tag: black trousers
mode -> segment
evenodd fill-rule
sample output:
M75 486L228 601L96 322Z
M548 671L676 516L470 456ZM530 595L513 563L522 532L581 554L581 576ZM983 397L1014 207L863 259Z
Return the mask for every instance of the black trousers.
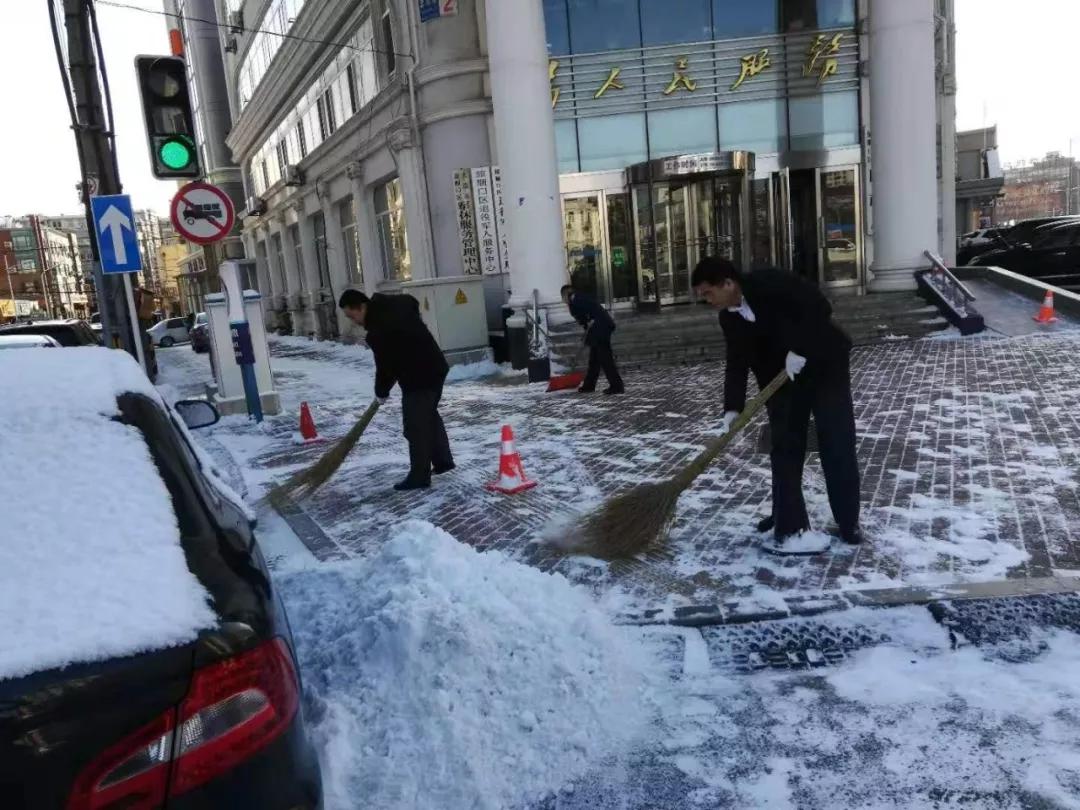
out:
M604 340L594 339L590 344L590 351L587 371L582 386L586 390L594 390L601 370L603 371L608 382L611 387L618 390L624 388L624 384L617 368L610 340Z
M842 356L831 358L828 365L815 368L809 364L803 372L777 392L768 407L773 445L771 455L773 508L776 535L781 538L810 528L802 487L802 477L806 453L809 416L813 414L817 428L819 452L831 509L841 533L858 527L860 508L860 476L856 457L854 416L851 392L849 353L844 352Z
M438 405L441 399L442 386L434 389L402 391L402 404L403 431L409 445L410 465L409 480L415 482L430 482L432 466L441 469L451 466L453 461L448 438L442 419L438 412Z

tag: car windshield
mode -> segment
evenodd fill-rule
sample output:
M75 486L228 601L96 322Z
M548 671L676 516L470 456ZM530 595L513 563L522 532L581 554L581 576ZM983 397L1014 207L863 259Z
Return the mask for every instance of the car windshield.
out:
M195 318L195 324L198 325L203 324L207 322L207 317L206 313L198 313Z

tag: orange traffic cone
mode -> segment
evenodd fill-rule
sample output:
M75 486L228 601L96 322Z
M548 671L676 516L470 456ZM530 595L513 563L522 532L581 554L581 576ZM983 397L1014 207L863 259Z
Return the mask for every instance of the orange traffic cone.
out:
M301 435L305 442L313 442L322 440L318 434L312 417L307 402L303 401L300 407L300 429Z
M1052 323L1057 321L1054 311L1053 292L1047 289L1042 306L1038 314L1034 318L1035 321L1041 323Z
M508 494L514 494L528 490L536 486L537 482L526 478L520 456L514 446L514 438L512 428L505 424L502 428L499 476L497 480L485 485L487 490Z

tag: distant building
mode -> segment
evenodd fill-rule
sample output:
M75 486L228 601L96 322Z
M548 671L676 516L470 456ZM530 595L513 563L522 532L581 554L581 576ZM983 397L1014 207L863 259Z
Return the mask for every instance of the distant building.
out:
M1000 200L1005 181L999 159L996 126L957 132L956 210L957 232L961 235L976 229L990 226L993 222L994 210Z
M162 232L162 241L158 249L158 259L161 275L161 285L160 289L161 309L169 316L185 314L193 310L187 304L186 298L182 295L181 282L181 275L184 269L183 262L190 250L190 245L176 234L170 223L163 223Z
M1064 156L1058 152L1050 152L1044 158L1009 166L1004 169L1004 197L995 207L994 224L1004 224L1029 218L1073 214L1080 214L1080 166L1075 158Z
M3 258L0 263L10 269L5 278L9 300L22 298L34 302L32 315L46 314L53 317L88 317L90 313L89 298L85 282L78 238L73 232L49 224L52 220L33 215L8 220L8 228L0 230L0 247L3 251ZM20 309L16 306L5 309Z

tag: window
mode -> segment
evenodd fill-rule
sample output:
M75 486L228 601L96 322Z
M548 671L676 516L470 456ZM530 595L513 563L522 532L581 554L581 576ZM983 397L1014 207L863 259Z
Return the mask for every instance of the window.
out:
M570 54L568 20L567 15L567 0L543 0L543 10L546 33L548 54L554 56Z
M575 173L579 171L579 163L576 120L555 120L555 133L557 150L558 168L559 173Z
M33 250L35 246L32 237L28 234L18 233L13 235L12 240L15 251L29 250Z
M34 259L21 259L19 262L20 269L25 270L36 270L36 263Z
M325 217L321 211L312 216L312 222L315 241L315 252L319 287L325 289L330 287Z
M761 154L771 154L785 149L787 127L785 105L782 99L768 99L759 101L740 102L720 105L718 109L719 121L719 149L724 150L746 150Z
M582 53L639 47L641 43L637 2L628 3L623 0L568 0L570 44L572 53Z
M411 261L408 249L404 207L400 181L397 177L375 188L374 198L376 218L383 264L384 276L387 280L405 281L411 279Z
M346 76L350 106L350 115L354 115L360 110L360 99L358 91L356 73L354 65L350 63L346 69Z
M362 106L375 97L379 89L375 47L374 30L372 21L368 17L361 25L356 38L356 46L359 50L356 60L359 66L359 79L362 92Z
M712 40L712 29L710 0L640 0L641 24L644 46L678 43L688 43Z
M322 140L326 139L336 130L336 122L332 94L332 90L328 89L319 96L317 104L320 132Z
M350 284L362 284L362 278L358 230L356 224L354 205L354 198L351 197L338 205L338 216L343 238L347 279Z
M382 26L383 49L385 57L386 71L388 75L392 75L395 71L396 67L396 59L392 20L389 7L383 13L381 22Z
M263 189L264 191L271 186L267 162L264 158L260 163L261 171L261 175L263 183Z
M299 290L306 290L306 284L305 271L300 231L298 225L293 225L289 227L289 237L293 246L298 274Z
M858 144L858 107L857 90L837 93L826 93L815 96L790 99L788 103L790 124L790 150L803 150L829 148Z
M715 107L708 107L678 108L648 113L648 125L650 157L655 158L684 154L716 151L716 128Z
M843 27L852 27L855 23L855 0L781 0L782 24L784 32L794 32Z
M1080 233L1080 228L1072 226L1058 227L1051 230L1044 236L1036 241L1032 248L1042 250L1067 248L1072 246Z
M631 164L643 161L647 156L644 112L618 115L584 118L578 120L578 139L582 172L609 169L622 169Z
M283 178L286 174L286 169L289 164L288 146L287 142L284 138L277 143L276 148L277 161L279 172Z
M296 135L301 159L306 158L308 151L306 136L304 121L301 120L296 123Z
M715 39L725 39L773 34L779 31L777 8L777 2L746 2L746 0L713 0L713 30Z

